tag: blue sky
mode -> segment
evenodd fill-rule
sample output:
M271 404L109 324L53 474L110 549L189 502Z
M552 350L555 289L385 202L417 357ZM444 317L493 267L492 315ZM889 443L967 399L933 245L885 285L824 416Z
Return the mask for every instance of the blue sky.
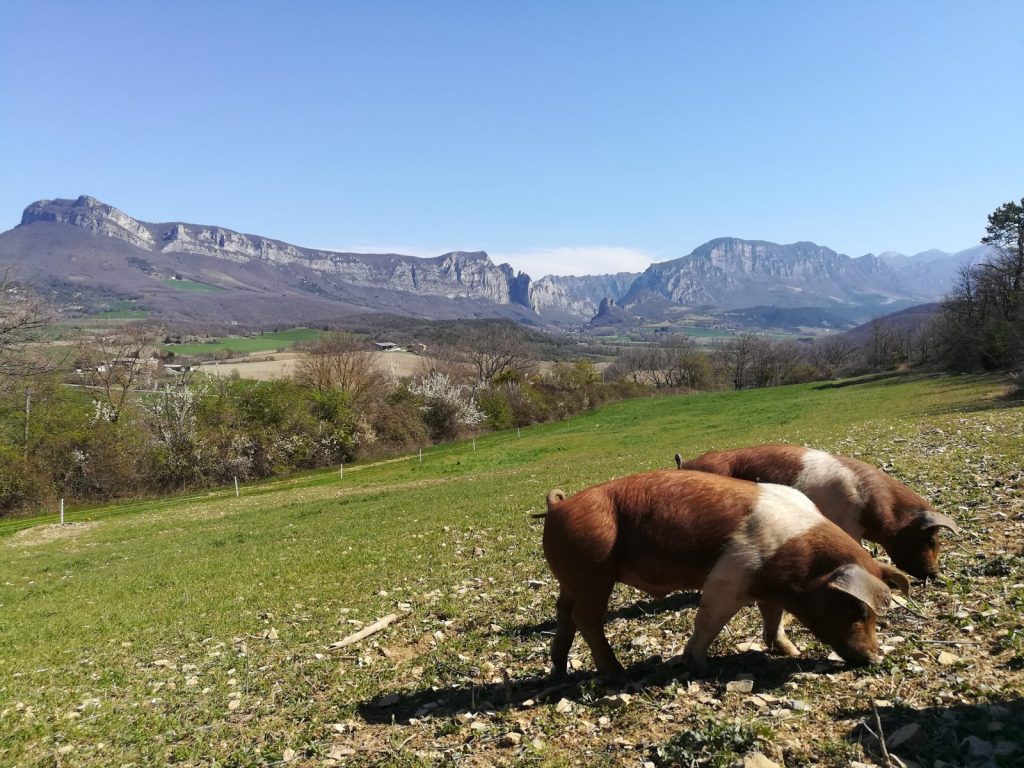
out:
M534 275L631 270L685 254L708 239L728 235L784 242L811 240L851 255L888 250L963 249L979 241L989 211L1024 194L1024 33L1024 2L562 2L53 2L6 0L0 26L0 230L16 224L25 205L36 199L91 194L143 220L216 224L309 246L431 255L454 249L483 250Z

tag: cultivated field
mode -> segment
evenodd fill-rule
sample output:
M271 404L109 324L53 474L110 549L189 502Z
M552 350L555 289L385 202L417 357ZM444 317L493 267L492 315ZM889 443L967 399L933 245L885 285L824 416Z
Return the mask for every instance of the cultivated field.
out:
M299 352L284 352L271 355L254 353L245 358L237 358L219 362L215 365L211 363L203 363L203 369L221 375L231 375L237 372L241 378L260 380L270 380L288 377L295 374L297 365L305 353ZM396 378L411 377L417 372L423 359L421 355L408 352L367 352L363 354L371 356L379 368Z
M987 765L1016 766L1024 763L1024 472L1024 411L993 378L902 378L622 402L567 422L490 435L411 457L259 485L185 497L72 514L70 527L36 526L0 537L0 764L6 765L570 765L729 765L758 751L780 765ZM709 673L695 676L674 662L692 627L694 598L683 594L655 602L626 587L617 587L608 624L610 638L634 682L611 688L591 676L590 654L577 638L570 683L552 687L545 676L555 588L540 553L541 522L530 518L553 486L572 492L610 477L672 464L672 456L762 441L795 441L844 452L884 466L957 519L964 529L943 557L944 579L914 588L910 602L889 612L879 631L888 656L879 667L851 671L796 625L790 635L805 651L802 659L780 659L760 653L757 611L744 610L712 648ZM367 640L332 650L330 644L390 613L399 619Z

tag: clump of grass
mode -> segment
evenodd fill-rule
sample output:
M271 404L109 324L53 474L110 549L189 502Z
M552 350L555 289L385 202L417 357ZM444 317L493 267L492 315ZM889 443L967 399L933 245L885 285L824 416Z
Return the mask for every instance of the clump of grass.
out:
M688 768L726 768L734 763L736 759L753 750L761 739L766 739L772 735L768 727L738 722L727 722L699 714L689 716L683 730L655 750L654 761L657 766Z

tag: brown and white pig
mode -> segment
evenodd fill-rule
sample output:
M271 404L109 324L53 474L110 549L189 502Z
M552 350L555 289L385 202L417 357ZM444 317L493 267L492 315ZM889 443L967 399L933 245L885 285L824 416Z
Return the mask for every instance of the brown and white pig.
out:
M560 586L557 608L557 628L551 647L553 674L564 675L570 647L578 629L589 646L599 672L620 677L624 672L605 636L603 623L613 585L621 581L659 598L677 590L703 590L693 632L683 656L694 667L703 667L708 647L732 616L745 606L756 602L764 618L764 637L769 647L794 656L799 651L782 635L782 611L788 611L849 662L859 664L879 660L875 617L886 609L891 598L887 582L909 590L908 578L896 569L874 561L862 547L821 514L806 496L786 486L755 483L701 472L653 471L617 479L585 489L568 498L559 489L548 493L543 540L544 555Z
M934 510L928 502L905 485L879 469L858 460L796 445L766 444L731 450L710 452L687 462L676 453L676 462L679 469L697 470L749 480L790 486L804 493L817 505L821 512L856 540L866 539L880 544L899 568L918 578L937 577L941 528L959 533L958 525L949 517Z

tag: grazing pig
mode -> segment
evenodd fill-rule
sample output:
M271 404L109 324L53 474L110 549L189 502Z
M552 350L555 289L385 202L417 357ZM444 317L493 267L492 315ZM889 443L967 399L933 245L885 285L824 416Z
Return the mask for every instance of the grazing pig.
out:
M899 568L918 578L935 577L938 573L940 530L944 527L957 534L960 530L951 518L932 509L929 503L900 482L875 467L855 459L793 445L769 444L731 450L710 452L690 461L685 461L676 453L676 462L679 469L697 470L749 480L787 485L804 493L817 505L821 512L856 540L866 539L880 544Z
M765 644L789 655L799 652L783 635L782 613L787 610L852 664L879 660L875 616L885 610L891 597L886 581L908 591L908 578L893 567L878 563L856 542L820 514L807 497L789 487L744 481L701 472L655 471L625 477L585 489L571 497L556 489L548 493L543 538L544 555L561 588L557 603L557 627L551 650L554 675L565 675L568 653L578 628L591 650L599 672L615 676L624 674L603 632L603 621L614 584L621 581L660 598L675 590L703 589L693 635L685 647L684 658L695 667L704 666L707 648L732 616L744 606L756 602L763 616Z

